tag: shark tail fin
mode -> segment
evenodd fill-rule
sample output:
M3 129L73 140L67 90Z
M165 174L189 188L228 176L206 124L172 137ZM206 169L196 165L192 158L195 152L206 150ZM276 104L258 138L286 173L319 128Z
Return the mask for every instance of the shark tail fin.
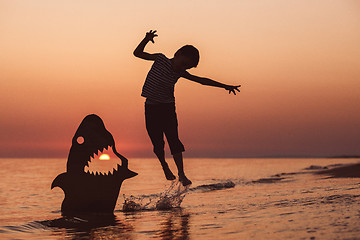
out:
M53 181L51 185L51 189L56 188L54 187L58 187L64 190L63 188L64 186L67 173L62 173L58 175Z

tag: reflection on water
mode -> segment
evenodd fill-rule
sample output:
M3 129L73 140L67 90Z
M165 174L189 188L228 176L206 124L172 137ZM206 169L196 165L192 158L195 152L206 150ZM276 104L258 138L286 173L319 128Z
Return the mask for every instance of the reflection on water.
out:
M6 235L1 236L10 236L8 233L16 233L11 236L17 236L18 239L49 239L53 238L76 239L138 239L140 234L144 239L148 238L165 239L163 240L176 239L181 239L183 240L190 239L190 235L189 231L190 227L190 214L181 208L173 208L175 209L160 211L147 211L146 213L134 212L123 213L119 212L115 215L111 216L93 216L69 217L63 217L52 220L38 221L31 222L20 226L6 226L0 232ZM152 220L151 224L147 223Z
M48 229L60 232L63 232L67 239L117 239L121 236L121 239L132 239L130 233L134 231L134 228L129 224L124 221L119 220L116 216L96 216L91 216L73 217L69 218L63 217L58 219L40 222L44 225L48 227Z
M189 226L190 214L183 213L180 208L176 210L170 211L166 213L164 213L164 219L160 224L160 233L155 236L159 236L162 239L189 239Z
M142 239L146 239L151 238L168 240L171 239L190 239L190 235L189 231L190 227L190 214L186 210L179 208L175 208L170 210L155 211L137 212L131 212L125 213L125 218L127 222L133 223L136 230L140 234Z
M155 160L134 160L129 163L134 171L139 172L138 176L124 183L113 216L79 216L71 218L61 217L60 206L65 194L59 189L50 190L51 181L58 173L64 171L66 160L42 159L0 159L0 239L140 239L313 239L359 239L360 210L360 178L344 179L332 179L312 174L313 169L312 165L325 166L332 164L359 161L351 159L224 159L220 161L212 159L192 159L187 172L194 184L184 191L175 188L175 193L184 193L180 207L163 210L156 209L156 202L171 186L171 182L165 180L162 171ZM134 195L134 199L154 199L150 207L141 208L137 211L127 212L123 211L123 195L128 196Z

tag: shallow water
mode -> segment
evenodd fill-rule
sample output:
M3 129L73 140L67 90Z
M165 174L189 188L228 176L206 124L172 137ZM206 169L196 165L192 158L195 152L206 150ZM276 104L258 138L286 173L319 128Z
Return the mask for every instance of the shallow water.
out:
M194 184L183 193L184 198L179 207L159 211L155 204L173 183L165 180L160 165L155 159L129 159L129 169L139 173L136 177L124 181L115 211L115 218L99 217L92 219L75 218L69 219L61 217L60 208L64 195L61 189L57 188L50 190L51 181L60 173L65 171L66 159L0 159L0 239L167 239L360 239L360 178L338 179L312 174L313 170L303 170L312 165L325 166L333 164L357 163L359 159L185 159L185 168L188 176ZM126 212L122 210L124 199L129 199L131 195L141 206L139 211ZM170 163L171 169L175 169L174 164ZM144 204L148 201L153 201L148 205ZM101 161L100 165L109 164Z

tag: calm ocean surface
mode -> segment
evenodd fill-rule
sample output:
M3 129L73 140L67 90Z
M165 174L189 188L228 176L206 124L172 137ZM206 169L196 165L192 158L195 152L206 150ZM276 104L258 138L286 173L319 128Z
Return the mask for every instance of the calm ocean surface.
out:
M185 195L180 207L167 210L157 210L153 203L157 201L162 193L170 187L171 182L165 180L159 163L154 159L129 159L129 169L139 173L135 178L124 180L115 211L115 219L97 219L91 223L81 218L62 219L60 209L64 195L61 189L57 188L51 190L50 185L56 176L65 171L67 159L0 159L0 239L218 239L360 239L360 178L336 179L313 174L313 170L305 170L311 166L326 166L334 164L359 163L359 159L185 159L185 171L193 183ZM140 204L142 211L123 212L124 194L127 199L133 194L133 200ZM171 169L175 169L175 165L169 160ZM108 160L106 168L112 164ZM98 164L104 165L105 161Z

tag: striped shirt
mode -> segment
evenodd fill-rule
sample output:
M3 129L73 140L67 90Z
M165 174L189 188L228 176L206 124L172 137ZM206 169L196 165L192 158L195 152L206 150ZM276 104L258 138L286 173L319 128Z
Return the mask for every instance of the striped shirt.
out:
M146 100L151 102L168 103L175 103L174 91L174 87L176 83L180 77L180 75L174 71L170 60L166 56L162 54L158 54L147 76L144 84L142 90L142 96L148 99Z

